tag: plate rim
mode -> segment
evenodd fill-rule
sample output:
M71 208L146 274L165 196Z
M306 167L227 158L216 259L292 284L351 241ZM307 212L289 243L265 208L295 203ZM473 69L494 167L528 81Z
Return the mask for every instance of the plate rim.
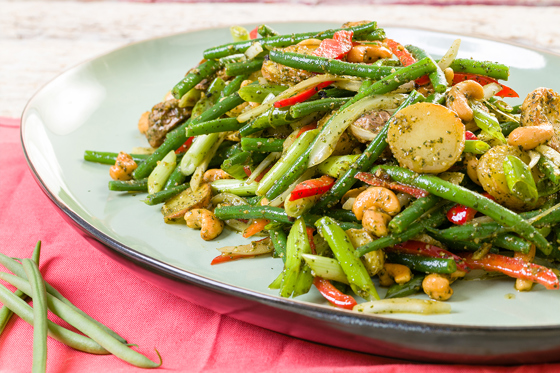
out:
M29 158L24 137L25 117L35 99L44 89L63 76L88 63L135 45L139 44L207 30L226 29L229 25L215 27L202 27L183 32L170 33L129 43L89 58L69 67L42 85L31 97L26 104L20 118L20 139L25 159L32 174L41 189L60 211L70 218L77 227L118 255L151 272L177 281L186 282L212 290L247 299L300 314L344 324L351 320L373 328L378 328L435 333L446 335L459 332L475 334L483 334L495 332L516 334L520 332L560 332L560 325L510 326L495 326L461 325L396 319L344 310L334 307L286 298L246 289L200 275L153 258L134 249L105 234L90 224L50 191L43 181L39 173ZM437 30L421 27L412 27L390 24L381 28L395 28L472 38L505 44L554 56L560 57L560 52L545 49L477 34L464 34ZM306 24L335 23L335 21L299 21L270 22L267 24ZM241 27L255 23L240 23Z

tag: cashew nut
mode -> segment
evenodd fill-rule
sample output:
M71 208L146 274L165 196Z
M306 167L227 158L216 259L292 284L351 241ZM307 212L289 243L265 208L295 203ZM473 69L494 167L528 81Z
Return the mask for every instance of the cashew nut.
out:
M519 127L512 131L508 137L508 145L516 146L523 150L528 150L533 149L551 139L555 134L553 126L549 124L535 126Z
M431 298L435 300L444 301L449 299L452 295L453 291L450 285L451 282L449 278L443 275L439 274L432 273L425 277L422 283L422 287L425 293Z
M390 263L385 263L382 270L378 273L380 284L383 286L390 286L395 282L398 284L404 284L412 279L412 274L410 269L406 266L400 264Z
M400 210L401 207L399 201L394 192L384 187L370 187L357 196L352 209L358 220L362 220L364 211L367 209L374 208L381 210L392 216L396 215Z
M125 181L130 180L133 178L132 174L137 167L136 163L131 156L124 152L120 152L117 157L114 165L110 167L110 175L113 180L118 180Z
M347 55L347 61L355 63L372 63L382 58L389 58L392 56L392 52L387 48L381 45L357 45L352 48Z
M526 262L533 262L535 257L536 249L535 245L531 245L529 252L526 254L519 252L514 252L514 258L521 259ZM530 291L534 283L532 281L521 279L516 279L515 289L519 291Z
M201 238L207 241L211 240L215 238L220 235L223 230L224 225L222 221L217 218L214 213L206 209L194 209L187 212L184 217L187 226L191 228L197 229L201 229Z
M447 102L447 107L455 112L461 120L468 122L473 119L473 112L469 105L468 101L469 99L480 100L484 97L484 89L478 82L471 80L466 80L459 83L452 87L447 94L446 100Z
M388 231L387 224L391 221L391 216L385 213L374 208L370 208L363 212L362 224L365 229L373 234L378 237L382 237L388 235Z
M210 169L205 172L203 176L203 180L205 183L212 182L216 180L225 179L232 179L232 177L226 172L220 169Z

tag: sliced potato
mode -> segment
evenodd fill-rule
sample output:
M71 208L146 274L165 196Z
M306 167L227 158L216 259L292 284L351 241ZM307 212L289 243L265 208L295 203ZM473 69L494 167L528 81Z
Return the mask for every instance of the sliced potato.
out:
M502 204L509 208L516 210L523 210L532 209L537 206L529 204L512 194L509 190L503 168L504 161L509 154L517 157L527 164L530 160L529 156L515 147L507 145L502 145L494 147L487 152L479 159L477 167L477 175L480 183L484 190L494 197L498 203Z
M440 173L449 169L460 157L463 151L465 142L465 128L462 122L453 111L441 105L429 103L417 103L399 111L390 122L387 139L394 156L399 161L400 165L420 173Z
M181 221L186 213L190 210L196 208L204 208L208 206L212 197L212 191L209 184L202 184L195 193L189 188L168 200L162 207L162 213L164 216L164 221L168 223Z

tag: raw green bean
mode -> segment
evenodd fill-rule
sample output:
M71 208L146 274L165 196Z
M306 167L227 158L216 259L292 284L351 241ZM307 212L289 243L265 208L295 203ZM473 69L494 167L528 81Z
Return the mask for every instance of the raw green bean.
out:
M56 324L48 320L48 332L50 336L56 340L61 342L74 349L94 354L109 354L109 352L98 344L98 343L87 337L71 331ZM34 326L33 309L28 304L6 288L6 287L0 284L0 301L19 317L30 325ZM0 273L0 277L11 276L6 273Z
M38 267L37 263L30 259L24 258L22 261L22 265L28 279L29 287L30 291L25 292L33 299L33 315L34 319L33 332L33 354L32 373L46 372L47 350L48 319L47 310L47 298L45 284Z
M280 257L285 264L286 260L286 251L287 239L286 235L282 229L278 228L279 229L273 229L269 230L270 237L274 247L275 251L275 256Z
M387 121L376 137L367 147L360 157L354 163L345 174L340 177L329 191L323 195L317 203L312 211L317 212L325 211L333 207L342 197L357 181L354 176L359 172L364 171L368 171L387 146L386 138L389 126ZM414 90L409 96L399 107L392 116L393 117L398 111L423 99L423 96Z
M194 124L187 128L187 137L215 133L230 131L236 131L240 129L243 125L243 123L239 123L236 118L225 118L221 119L215 119L210 121Z
M182 173L180 167L180 163L179 161L174 170L169 177L162 191L166 191L178 186L182 184L186 181L187 176ZM160 193L162 192L157 192Z
M328 58L310 55L305 55L297 53L272 50L269 55L270 60L285 66L317 73L328 73L336 75L347 75L376 80L379 80L395 72L397 68L389 66L380 66L364 64L351 63Z
M176 99L179 99L191 89L207 77L215 73L222 66L219 62L212 59L207 59L207 61L201 64L197 67L187 74L187 76L174 86L171 92Z
M418 275L409 281L403 284L394 284L390 286L386 294L385 299L397 298L402 297L407 297L414 294L418 293L422 288L422 283L425 277L422 275Z
M14 313L5 305L0 309L0 336ZM31 257L35 263L39 264L40 258L41 245L41 241L38 241L35 247ZM19 290L14 291L14 295L24 300L25 300L27 296Z
M279 34L279 33L266 24L261 24L263 25L259 25L257 30L258 34L264 38L276 36L280 35Z
M321 236L326 240L343 270L353 291L366 300L376 299L380 299L365 267L361 260L354 255L354 248L350 240L342 228L332 219L328 217L323 217L315 223Z
M431 175L417 174L404 168L392 166L379 166L396 181L420 188L440 197L473 208L478 211L483 211L485 215L489 216L504 226L512 227L513 231L529 241L534 243L544 254L550 253L551 247L545 238L532 226L516 213L479 194L458 185L453 184Z
M85 317L89 318L93 322L98 323L98 325L106 330L106 332L112 334L115 338L119 340L123 343L127 343L125 339L121 337L109 328L95 320L75 306L59 292L53 287L50 284L46 283L45 284L47 292L66 304L72 308L76 311L80 313ZM1 264L17 276L22 278L26 278L25 272L21 264L7 256L1 253L0 254L0 264Z
M108 186L109 190L114 191L140 192L148 192L148 178L143 178L145 179L137 180L122 181L120 180L112 180L108 182Z
M226 44L208 49L203 52L204 58L209 60L212 59L224 57L230 55L244 52L256 42L260 43L263 48L270 49L276 47L285 47L296 44L304 40L312 38L319 39L323 39L332 38L335 32L342 30L353 31L355 36L368 34L377 29L377 22L371 22L366 24L356 26L343 29L333 29L320 32L313 32L275 36L250 40Z
M450 65L454 72L459 73L469 73L482 75L491 77L497 79L505 80L507 81L509 77L509 67L505 65L493 62L487 61L479 61L468 59L456 58Z
M158 204L163 203L172 197L189 188L189 183L184 183L153 194L150 194L142 201L148 205L154 205Z
M91 162L94 162L111 165L114 165L117 157L119 153L111 152L105 152L86 150L84 153L84 160ZM147 154L129 154L136 163L138 164L144 161L144 160L150 156Z
M110 352L121 359L139 367L146 368L155 368L161 366L161 356L160 363L155 363L143 355L131 349L108 333L90 319L84 316L68 305L48 293L46 300L48 307L52 312L89 337ZM2 278L24 292L29 294L31 291L31 287L28 282L16 276L12 276L8 274L2 274Z
M256 58L251 60L240 62L231 63L225 66L225 71L228 76L236 76L245 74L249 74L256 71L259 71L262 67L264 60L263 58Z
M389 229L392 233L401 233L407 229L413 222L425 213L436 205L441 199L433 194L431 194L425 197L419 198L412 203L407 208L397 215L391 219L388 225Z
M267 152L283 152L283 147L284 139L262 138L256 138L242 137L241 140L241 146L244 151Z
M435 258L411 254L397 253L390 252L386 254L389 262L405 265L416 271L428 273L450 274L456 271L457 269L456 263L454 259Z
M434 62L436 66L436 70L428 75L431 83L436 93L443 93L446 91L448 84L444 73L440 67ZM406 48L415 58L416 60L420 60L427 57L433 60L433 59L427 52L420 48L412 45L407 45Z
M341 98L326 98L318 100L310 101L297 104L290 107L290 115L295 119L304 117L311 114L319 112L326 112L334 110L345 104L345 103L351 99L347 97Z
M149 157L142 163L138 165L138 167L134 172L134 178L138 180L147 177L156 166L158 161L159 161L172 150L176 150L178 148L187 140L186 133L186 129L189 125L212 120L220 117L227 112L244 102L236 92L219 101L212 107L195 119L190 119L168 134L164 143Z

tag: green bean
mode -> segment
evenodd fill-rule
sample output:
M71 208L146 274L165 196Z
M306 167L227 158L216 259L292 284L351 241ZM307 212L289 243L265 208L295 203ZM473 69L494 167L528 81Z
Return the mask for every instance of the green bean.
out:
M376 94L385 94L395 89L399 86L409 81L413 80L430 72L434 71L435 67L430 59L426 58L402 69L374 83L369 87L363 91L358 93L349 101L339 109L339 113L364 97ZM270 201L280 194L305 171L310 155L315 143L314 141L305 152L297 159L286 173L282 181L274 185L267 193L267 197ZM370 148L369 145L364 154L364 158L368 159L366 163L372 165L386 145L386 135L381 135L382 130L373 141L374 145L375 153L369 152ZM337 183L344 179L343 189L347 184L349 190L354 181L349 180L354 178L349 176L346 178L343 176ZM321 131L325 131L330 123L337 115L333 115L323 126ZM316 207L322 209L327 207L324 203ZM414 97L413 101L424 97L421 95ZM326 193L330 196L324 198L328 200L332 198L332 194ZM345 176L352 170L358 170L352 167ZM360 159L355 163L359 165ZM411 101L407 100L401 106L406 103ZM338 201L345 192L336 200ZM336 183L331 190L335 189ZM321 137L317 136L315 141Z
M326 212L326 215L340 222L351 222L358 223L359 221L351 210L337 209L333 209Z
M231 63L225 66L225 71L228 76L236 76L245 74L249 74L256 71L260 70L264 61L264 58L256 58L251 60L240 62Z
M85 317L89 318L93 322L98 323L98 325L106 330L106 332L112 334L115 338L119 340L123 343L127 343L125 339L121 337L109 328L95 320L75 306L59 292L53 287L50 284L46 283L45 284L47 292L66 304L72 308L76 311L80 313ZM22 278L26 278L25 272L21 264L7 256L1 253L0 254L0 264L1 264L17 276Z
M0 309L0 336L14 313L5 305ZM32 254L32 259L38 264L40 260L41 242L42 241L38 241ZM19 290L14 291L14 295L24 300L28 297L25 294Z
M347 75L376 80L379 80L395 72L397 68L389 66L380 66L363 64L351 63L328 58L310 55L305 55L297 53L272 50L269 54L270 60L285 66L317 73L328 73L336 75Z
M441 199L433 194L431 194L425 197L419 198L412 203L407 208L397 215L390 221L388 225L389 229L392 233L401 233L406 230L411 223L412 223L422 215L435 206Z
M258 117L253 120L245 124L239 131L241 137L245 137L260 131L265 128L269 127L269 119L268 119L270 111L268 111L258 116Z
M207 49L203 53L205 59L213 59L244 52L256 42L260 43L263 48L270 49L276 47L285 47L296 44L304 40L312 38L319 39L323 39L332 38L335 32L342 30L353 31L355 36L369 34L377 28L376 22L371 22L366 24L343 29L333 29L320 32L313 32L285 35L281 35L238 42L223 45Z
M326 240L347 277L350 285L353 291L364 299L369 300L373 298L378 300L380 299L365 267L361 260L354 255L354 248L349 238L342 228L332 219L328 217L323 217L315 223L322 237Z
M33 333L33 358L32 371L35 373L46 372L47 350L48 319L47 312L47 299L45 284L38 267L37 263L30 259L24 258L21 263L28 279L30 291L26 292L33 299L33 314L34 318Z
M247 178L244 168L252 163L251 152L244 151L236 154L230 158L226 159L221 166L221 169L236 179L243 180Z
M187 176L184 175L181 171L180 166L180 162L178 162L178 163L173 171L169 177L162 191L166 191L171 189L182 184L186 181ZM157 192L160 193L162 192Z
M532 226L517 214L489 199L479 194L458 185L453 184L431 175L419 175L404 168L391 166L379 166L396 181L418 187L442 198L473 208L478 211L483 211L485 215L489 216L502 225L512 227L513 231L534 244L542 251L546 254L550 252L551 248L546 239Z
M242 74L244 75L239 75L237 76L233 79L228 82L227 83L223 90L221 94L221 97L226 97L238 91L239 90L242 83L244 81L249 77L249 74Z
M212 189L215 193L223 193L225 192L234 194L240 196L254 196L257 188L257 183L245 184L243 181L235 179L224 179L220 180L216 180L210 183L209 183Z
M117 157L119 153L111 152L105 152L86 150L84 153L84 160L91 162L94 162L111 165L114 165ZM142 162L150 156L146 154L129 154L132 158L137 164Z
M426 97L425 102L439 104L443 105L446 99L446 94L444 93L438 93L436 92Z
M110 353L97 343L91 339L87 337L71 331L48 320L48 334L56 340L61 342L74 349L94 354L108 354ZM0 284L0 301L14 313L24 321L33 326L34 324L33 309L23 300L10 291L4 286ZM0 278L11 275L5 273L0 273Z
M239 94L242 99L248 102L255 102L262 103L265 98L271 94L275 96L285 91L289 87L280 85L271 84L269 85L247 85L239 89Z
M158 161L159 161L172 150L176 150L178 148L187 140L186 133L186 129L189 125L212 120L220 117L227 112L244 102L236 92L219 101L211 108L195 119L190 119L168 134L164 143L149 157L143 163L139 164L137 169L134 172L134 178L138 180L147 177L156 166Z
M509 77L509 67L505 65L493 62L485 61L478 61L470 59L466 59L456 58L450 65L454 72L459 73L469 73L487 76L497 79L505 80L507 81Z
M275 251L275 256L282 259L285 264L286 260L286 251L287 239L286 235L282 229L278 228L279 229L270 229L269 231L270 237L274 247Z
M409 281L403 284L394 284L390 286L386 294L385 299L397 298L402 297L407 297L414 294L418 293L422 288L422 283L425 277L422 275L418 276L418 275Z
M174 196L185 190L189 188L189 183L184 183L153 194L150 194L142 201L148 205L154 205L158 204L163 203Z
M509 122L504 122L500 123L500 125L503 135L507 137L512 131L521 126L519 122L511 121L507 121Z
M507 234L500 234L490 241L494 246L502 248L516 252L521 252L527 254L530 250L531 244L525 240L513 234L505 233Z
M194 136L230 131L236 131L240 129L244 124L238 122L236 118L224 118L222 119L215 119L210 121L194 124L190 126L187 130L187 137Z
M447 220L446 215L446 211L449 205L443 205L436 207L413 223L404 231L400 233L391 233L388 235L377 239L356 249L356 256L360 257L369 252L379 250L400 243L410 240L419 234L423 232L428 228L432 228L438 226Z
M456 271L457 269L456 263L454 259L435 258L411 254L397 253L390 252L386 254L389 262L400 264L407 266L414 270L421 272L429 273L450 274Z
M114 191L140 192L148 192L148 178L143 178L145 179L137 180L122 181L120 180L112 180L108 182L108 186L109 190Z
M437 66L436 70L428 75L434 89L436 93L443 93L446 91L448 84L444 73L435 62L433 63ZM416 60L420 60L427 57L433 60L431 56L427 52L420 48L412 45L407 45L406 48L415 58Z
M242 137L241 142L242 149L246 151L265 152L283 152L283 147L284 139L262 138L256 138Z
M545 176L550 181L555 184L560 184L560 170L547 156L541 155L539 159L537 164L538 168Z
M212 59L207 59L207 61L201 64L190 72L178 83L174 86L171 92L176 99L179 99L191 89L207 77L215 73L222 66L219 62Z
M369 170L387 146L386 140L390 119L383 127L375 138L366 148L362 154L346 172L346 173L339 178L328 192L324 194L314 207L313 212L320 212L325 211L333 207L342 197L357 181L354 176L359 172ZM414 90L409 96L399 107L392 116L393 117L398 111L423 99L423 96Z
M263 25L259 25L257 30L258 34L265 38L270 37L277 36L280 34L279 33L266 24L261 24Z
M386 39L386 34L384 30L384 29L379 28L369 33L362 35L361 34L358 38L365 41L381 41L385 39Z
M347 97L341 98L326 98L318 100L304 102L291 106L289 110L290 114L293 118L301 118L314 113L321 112L326 112L334 110L345 104L345 103L351 99Z
M153 362L143 355L131 349L108 333L90 319L84 316L68 305L50 294L47 294L46 301L48 307L52 312L89 337L110 352L121 359L139 367L146 368L155 368L161 366L161 356L159 364ZM31 287L29 283L21 278L7 274L2 274L2 278L27 294L31 293Z

